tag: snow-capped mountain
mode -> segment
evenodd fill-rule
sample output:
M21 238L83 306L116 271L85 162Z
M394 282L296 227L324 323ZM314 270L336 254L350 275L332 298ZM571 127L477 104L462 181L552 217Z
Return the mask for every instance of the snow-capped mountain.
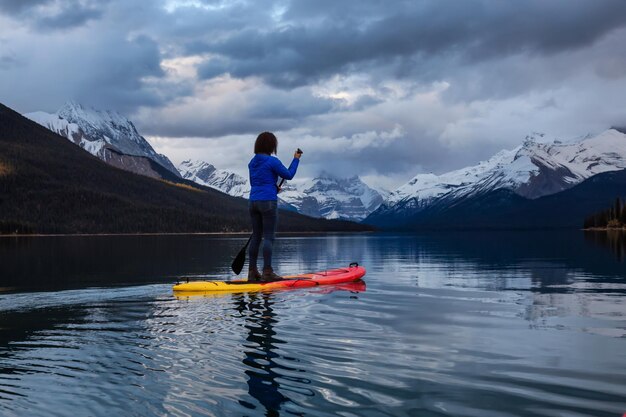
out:
M178 169L181 176L185 179L193 181L201 185L213 188L233 196L242 197L248 197L250 190L250 186L247 179L233 172L218 169L214 166L206 162L198 160L187 160L178 165Z
M383 197L379 192L366 185L358 176L342 179L336 178L328 174L324 173L310 180L299 184L288 184L279 196L282 201L296 208L298 212L314 217L321 217L329 219L343 219L355 221L363 220L382 203Z
M179 172L167 157L157 153L147 141L140 135L132 122L117 112L96 110L73 102L68 102L55 113L36 112L25 114L26 117L51 130L63 136L95 156L114 166L144 175L159 178L164 176L162 170L154 166L150 160L179 178Z
M287 182L279 196L279 202L283 208L287 208L314 217L321 217L329 219L344 219L356 221L362 220L382 203L383 197L380 192L369 187L357 176L351 178L341 179L335 178L327 174L323 174L313 179L302 182L297 181ZM250 185L248 179L230 171L218 169L213 165L203 161L186 160L177 167L182 177L202 185L211 187L234 196L248 197L250 190Z
M626 134L614 129L610 129L596 136L587 136L581 139L566 143L558 141L547 143L544 134L535 134L528 136L522 145L512 150L501 151L488 160L473 166L439 175L429 174L420 174L390 194L373 216L404 215L414 214L438 204L450 205L459 200L501 189L509 190L525 198L534 199L566 190L599 173L626 169Z

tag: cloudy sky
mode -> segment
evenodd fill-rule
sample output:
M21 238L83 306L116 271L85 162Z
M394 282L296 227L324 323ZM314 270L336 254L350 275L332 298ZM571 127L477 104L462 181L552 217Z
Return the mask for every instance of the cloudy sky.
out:
M53 112L70 99L102 109L115 109L129 116L157 150L166 154L176 163L188 158L202 158L220 167L244 173L256 134L267 129L278 133L280 158L288 160L296 146L305 150L301 176L311 176L322 170L342 176L359 174L372 184L392 188L423 172L439 173L476 163L503 148L515 148L529 132L542 132L565 140L614 125L626 126L626 0L393 0L226 0L0 0L0 102L23 112L41 110Z

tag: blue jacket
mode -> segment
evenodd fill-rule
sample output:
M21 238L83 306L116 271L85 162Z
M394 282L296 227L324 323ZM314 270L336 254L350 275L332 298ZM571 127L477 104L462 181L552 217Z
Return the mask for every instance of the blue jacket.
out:
M295 176L300 159L294 158L288 169L284 167L278 158L264 154L256 154L252 159L248 165L250 177L251 190L249 199L252 201L267 200L277 200L277 182L279 176L287 180L291 180Z

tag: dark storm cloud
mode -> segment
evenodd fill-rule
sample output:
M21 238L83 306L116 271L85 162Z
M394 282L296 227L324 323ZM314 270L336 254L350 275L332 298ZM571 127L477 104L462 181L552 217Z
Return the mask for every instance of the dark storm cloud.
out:
M38 31L43 31L65 29L82 26L89 21L101 18L103 13L102 9L110 0L2 0L0 3L0 11L26 22L34 29Z
M38 29L65 29L84 25L88 21L100 18L104 11L94 8L69 7L64 9L55 15L51 16L42 17L37 20Z
M165 82L155 85L165 74L161 66L161 56L158 43L153 39L143 35L128 40L125 33L101 31L98 37L75 36L60 43L54 37L39 43L18 40L10 44L13 51L0 65L0 89L7 104L15 106L19 110L25 112L42 110L54 112L66 101L73 100L98 108L116 110L129 114L142 106L159 106L181 95L188 95L192 91L190 87Z
M97 58L90 70L90 76L84 79L85 84L76 92L78 101L100 107L117 109L124 112L133 110L137 107L143 105L153 106L163 104L164 100L170 99L165 89L158 92L147 89L143 81L147 77L162 77L164 73L160 65L161 59L158 43L144 35L132 40L124 40L115 35L113 38L105 40L101 45L94 45L97 49Z
M226 72L236 77L261 76L270 84L286 88L308 84L337 73L358 71L362 69L373 70L393 64L395 75L420 76L414 71L403 70L403 66L420 66L419 61L440 57L461 58L463 62L468 63L522 53L548 55L589 45L613 29L626 24L626 2L619 0L592 2L585 0L524 1L506 2L488 0L469 0L463 1L441 0L394 2L391 8L387 2L365 1L320 2L294 1L290 3L280 25L261 24L237 30L213 40L196 41L189 44L195 49L221 55L222 60L210 60L200 67L200 75L207 78ZM436 68L444 73L446 68Z
M0 11L10 14L14 15L18 15L35 7L43 4L47 4L54 0L2 0L0 3Z
M292 120L296 123L308 116L329 113L335 108L333 101L312 96L306 92L297 100L292 100L296 97L291 96L287 93L272 91L257 96L255 105L248 114L253 118L266 119L285 119Z
M151 11L146 11L142 5L141 15L148 13L152 25L156 31L169 39L178 41L188 53L193 54L206 51L210 41L219 37L223 37L234 31L241 30L251 26L266 25L270 19L271 1L264 1L258 0L254 2L227 1L218 9L206 9L193 6L181 6L170 12L165 12L158 7L153 7Z
M271 86L287 89L313 84L337 74L367 73L375 82L393 79L409 79L417 83L428 83L456 77L461 80L447 96L456 99L494 97L504 94L519 94L534 87L535 75L518 68L516 77L470 77L471 66L517 54L548 55L589 45L626 22L626 0L605 0L598 2L583 0L532 0L508 2L489 0L438 0L406 1L356 0L228 1L206 0L198 2L212 7L206 9L187 4L168 11L162 8L165 2L72 0L2 0L0 11L27 21L39 31L79 27L89 21L103 18L105 10L109 11L109 19L103 23L106 32L131 33L146 33L160 45L162 54L174 57L181 54L209 53L211 57L197 67L200 79L209 79L227 73L236 78L258 76ZM603 74L621 74L619 65L606 65L597 71ZM377 97L359 99L357 109L377 103ZM115 67L116 57L112 54L111 65ZM102 36L95 31L90 36L97 38ZM178 89L183 94L190 89Z

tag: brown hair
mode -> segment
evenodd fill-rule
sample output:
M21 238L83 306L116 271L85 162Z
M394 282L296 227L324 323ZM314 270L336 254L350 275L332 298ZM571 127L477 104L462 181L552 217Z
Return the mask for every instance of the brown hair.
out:
M278 144L276 136L270 132L264 132L259 134L255 142L254 151L255 154L259 154L259 153L271 155L277 153L277 148Z

